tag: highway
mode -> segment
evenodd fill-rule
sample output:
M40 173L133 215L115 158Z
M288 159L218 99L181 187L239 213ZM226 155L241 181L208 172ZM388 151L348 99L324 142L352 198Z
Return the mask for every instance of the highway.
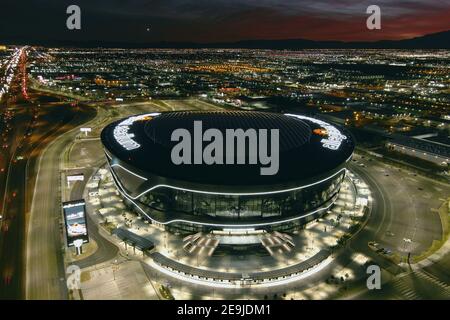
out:
M286 286L283 290L303 290L321 282L335 272L336 268L346 267L352 261L352 257L357 253L365 255L388 272L393 280L387 283L381 292L367 292L366 287L354 298L365 298L382 299L397 298L408 299L412 297L418 297L425 298L434 297L438 298L449 297L446 290L439 281L438 277L422 272L411 272L406 268L400 267L388 259L372 251L368 245L368 241L375 241L405 258L410 252L412 256L418 255L429 248L434 240L441 239L442 231L439 215L432 209L437 209L450 194L450 186L416 174L412 172L385 164L377 159L356 155L349 168L359 174L368 184L372 192L373 202L373 210L364 229L351 240L346 248L342 250L331 265L318 274L311 277L305 282ZM247 289L233 292L219 289L217 293L225 297L244 298L252 291ZM207 287L195 286L195 297L201 298L209 295ZM161 278L160 274L144 266L149 275L155 279ZM253 290L262 297L265 293L269 295L274 292L267 289ZM187 288L185 284L179 281L171 280L174 285ZM359 275L365 276L365 272L361 269ZM429 290L418 290L425 286ZM365 283L364 277L361 283Z
M0 106L0 214L0 299L68 299L68 294L65 279L64 260L65 242L62 238L63 223L61 213L61 176L65 169L64 155L79 132L79 126L94 126L99 131L105 124L123 116L150 111L169 111L185 109L210 110L212 105L195 99L185 100L157 100L93 108L85 102L74 106L63 101L64 97L57 92L33 90L29 88L27 72L28 46L14 50L0 70L0 101L6 102ZM450 298L449 284L450 280L450 252L443 256L441 260L420 270L412 270L406 266L400 267L385 257L368 248L368 242L373 241L403 257L420 255L443 236L441 222L436 210L450 194L450 185L429 179L409 171L385 164L377 159L356 155L349 167L368 183L372 192L373 202L372 212L364 229L353 238L330 266L311 278L305 283L287 286L286 289L308 288L322 281L332 273L334 268L349 265L355 253L361 253L389 272L392 277L379 292L368 292L364 287L358 292L352 292L351 298L364 299L407 299ZM118 253L117 247L102 237L97 225L88 218L90 236L98 244L98 250L91 256L76 263L81 267L86 267L113 259ZM98 155L85 170L87 178L104 158L99 149ZM70 199L80 199L86 183L79 183L72 190ZM249 290L233 293L242 298ZM145 270L154 277L159 277L155 271Z
M92 108L86 108L84 112L78 111L72 121L60 130L57 138L45 145L39 160L35 174L36 178L30 212L30 219L28 225L26 256L27 265L26 274L26 299L67 299L67 293L65 281L65 273L62 254L64 247L64 242L62 238L62 232L63 224L61 220L60 171L61 157L65 148L74 138L79 131L78 126L94 118L95 114Z
M31 205L29 225L27 237L26 264L26 281L26 299L67 299L67 294L64 265L62 257L65 243L62 238L61 203L60 187L61 183L61 173L65 168L64 152L73 142L79 131L78 125L96 127L100 129L109 122L128 115L157 110L171 110L170 106L156 104L152 102L145 103L133 103L124 108L114 108L98 107L96 116L92 115L87 119L81 112L77 112L78 120L70 121L70 126L59 131L59 133L65 132L52 141L48 141L42 151L34 173L37 179L33 193ZM78 262L80 266L87 266L109 260L117 254L117 248L99 235L96 225L88 220L89 232L99 246L99 251L92 256ZM98 152L98 157L93 159L92 167L99 161L104 161L102 152ZM71 197L78 197L80 193L80 185L72 191Z
M0 250L0 268L2 276L2 297L16 299L24 297L24 279L25 265L24 258L26 235L26 227L35 178L34 166L37 158L45 146L57 136L69 128L71 122L77 122L84 113L67 105L40 107L39 111L33 119L32 129L27 134L12 132L11 136L23 138L14 153L15 157L20 156L24 158L20 160L11 159L8 174L11 178L7 179L4 215L2 226L3 231L0 239L1 243ZM27 123L19 123L16 128L28 128Z
M24 290L26 266L25 262L26 232L28 217L35 179L35 164L38 157L46 145L64 131L70 129L71 125L83 122L84 112L77 107L72 106L51 95L33 91L29 92L26 69L27 61L27 49L23 48L15 52L12 61L7 68L8 78L7 86L8 90L3 97L5 103L0 110L2 135L2 155L0 159L0 203L2 210L2 215L0 239L0 298L7 299L20 299L25 297Z
M14 52L13 57L7 68L8 78L6 84L7 90L4 97L5 104L0 110L2 120L2 155L0 159L0 177L1 181L0 196L2 215L0 239L0 298L11 299L19 299L23 297L24 272L25 268L24 259L26 222L30 196L27 188L34 183L33 174L29 175L28 168L32 166L43 145L51 139L52 134L59 130L60 126L69 120L76 111L66 106L60 105L56 108L40 107L40 101L53 98L33 92L29 93L27 87L27 81L26 66L27 62L26 47Z
M31 116L29 112L31 108L28 110L22 110L14 113L19 115L13 116L11 120L13 127L6 137L9 148L9 153L6 158L7 162L5 165L6 169L3 177L5 182L2 189L3 209L2 232L0 236L0 268L2 277L0 285L9 287L18 293L20 285L22 263L21 255L24 238L23 233L25 214L25 172L28 159L18 160L18 156L26 157L30 150L31 145L27 143L32 139L25 134L28 129L31 125ZM0 292L3 297L15 297L15 293L11 296L11 292L5 288Z
M56 101L40 106L41 94L30 92L30 101L19 101L7 110L14 110L13 115L1 114L8 117L9 130L6 135L7 152L0 160L2 167L8 165L8 170L0 173L0 179L7 180L8 174L12 177L0 194L6 194L3 225L7 230L0 238L0 269L2 273L2 298L53 299L67 299L63 258L64 242L62 238L61 199L60 191L61 172L65 170L62 158L68 146L72 144L80 126L100 125L126 115L154 110L172 110L175 106L165 101L132 104L122 108L114 108L115 112L110 112L103 107L97 108L97 115L94 109L82 105L74 108ZM388 284L380 297L374 297L372 293L362 292L355 298L393 298L428 297L428 293L437 292L439 298L446 295L446 290L436 279L448 279L448 260L435 264L420 272L411 272L400 267L371 250L367 245L369 241L375 241L403 256L420 254L442 235L440 219L435 210L450 193L449 185L434 181L407 171L356 155L350 169L360 175L369 185L373 193L373 211L364 229L350 242L348 246L336 260L334 266L348 264L354 252L363 253L397 278ZM84 267L110 260L117 256L117 248L102 237L92 221L88 221L90 234L100 247L97 253L76 263ZM323 276L333 271L331 265L304 287L308 287L323 280ZM71 198L79 198L84 185L79 183L72 191ZM427 286L436 290L425 290L419 295L411 288ZM13 161L19 153L25 160ZM28 221L29 228L26 233L24 228ZM92 172L92 167L86 173L88 177ZM24 256L17 252L25 252Z

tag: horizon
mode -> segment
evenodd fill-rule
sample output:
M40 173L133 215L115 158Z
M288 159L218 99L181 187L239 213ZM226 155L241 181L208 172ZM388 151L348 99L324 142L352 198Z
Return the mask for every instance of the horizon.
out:
M28 45L32 46L53 47L93 48L126 49L126 48L141 49L289 49L369 49L448 49L448 44L437 41L431 43L431 46L426 46L414 43L408 45L407 41L415 41L425 39L439 35L450 35L450 29L447 30L406 39L396 40L383 40L355 41L327 40L315 40L303 38L273 39L245 39L237 41L222 42L168 41L163 41L142 43L138 42L84 40L61 40L35 41L28 41L24 39L7 40L0 43L3 45L13 46ZM288 42L303 41L312 43L309 45L304 43L296 44L282 44L283 41ZM278 45L276 46L266 46L270 43ZM244 44L241 48L238 44Z
M302 310L306 301L357 301L450 300L450 0L272 0L1 0L0 33L0 300L78 301L76 316L83 316L82 301L145 301L146 311L171 300L163 314L180 318L219 318L236 317L279 319L287 311L281 304ZM116 308L96 308L103 313L108 310L135 311L117 304Z

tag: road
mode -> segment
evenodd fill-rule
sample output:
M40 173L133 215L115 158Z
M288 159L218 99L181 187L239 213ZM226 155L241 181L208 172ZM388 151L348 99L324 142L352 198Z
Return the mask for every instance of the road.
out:
M375 194L375 206L373 214L359 241L354 241L353 248L360 250L362 245L367 245L362 240L375 241L403 256L407 256L408 254L417 255L427 250L434 240L440 240L442 236L442 228L439 215L431 209L437 209L450 194L450 186L410 172L390 166L375 160L370 161L366 158L357 157L351 168L366 180Z
M90 238L96 242L98 247L96 252L90 256L82 260L77 260L76 265L83 268L102 263L111 260L117 256L118 252L118 248L108 240L105 239L100 233L98 225L88 215L87 218ZM144 113L151 111L172 111L175 109L189 108L196 109L191 105L182 105L173 106L166 102L162 101L150 102L132 103L122 107L116 107L119 111L116 117L119 118L134 114ZM84 173L86 178L85 181L75 183L72 187L69 199L74 200L82 198L88 177L94 173L93 168L97 168L105 163L103 155L98 153L98 150L92 150L91 154L98 154L96 158L90 158L88 167L81 170L78 169L75 171ZM97 120L99 123L98 128L103 128L104 125L113 120L108 114L98 115ZM199 109L207 108L211 109L212 106L204 103ZM84 144L82 139L77 142Z
M62 255L63 245L62 233L60 185L60 169L61 157L65 148L74 138L79 131L78 127L94 117L95 113L92 109L86 108L83 113L80 109L71 121L59 131L58 137L48 144L43 151L38 163L35 175L37 179L34 189L28 226L26 257L27 264L26 273L26 299L67 299L67 293L65 279L65 273Z
M216 297L234 299L243 299L253 296L261 299L265 294L270 297L281 292L303 292L321 283L332 274L343 268L348 268L356 253L363 254L386 271L384 275L390 275L384 281L381 290L368 291L365 285L366 274L363 268L352 268L356 275L364 277L355 283L356 292L351 290L335 292L328 298L377 299L450 299L448 283L450 261L443 261L418 271L414 271L400 267L391 261L371 250L368 246L368 241L375 241L403 256L407 256L408 252L417 255L428 249L434 240L441 238L442 234L440 218L433 208L438 208L450 194L450 186L413 173L387 165L375 159L370 160L356 155L349 168L360 175L368 184L372 192L373 204L372 212L364 229L354 237L327 268L303 281L268 289L259 288L231 290L217 288L212 295L210 287L188 284L176 279L169 279L172 286L196 299L209 299ZM164 282L165 277L158 272L144 265L146 271L152 279ZM404 238L409 238L412 242L406 242Z
M105 262L114 259L117 255L119 251L118 247L103 237L100 233L99 227L90 217L90 215L87 215L87 219L88 231L91 242L93 240L97 245L97 250L91 255L81 260L77 260L75 264L82 269L87 267ZM78 181L73 185L70 196L70 200L77 200L83 198L83 194L87 182L89 177L94 173L94 169L86 169L82 171L86 178L84 181ZM80 172L79 170L76 172Z
M347 249L336 260L334 264L343 266L351 260L351 256L356 252L361 252L395 275L402 274L388 285L381 298L398 297L408 298L410 288L415 292L414 287L421 288L429 281L430 292L436 292L438 297L446 296L441 284L436 284L436 275L424 270L419 274L402 269L383 257L370 250L366 244L370 241L376 241L404 256L410 252L414 255L419 254L428 248L433 240L441 238L441 227L438 215L430 209L439 207L442 202L450 193L449 186L382 163L378 161L356 156L350 168L358 173L370 186L373 192L373 212L365 229L352 240ZM60 183L61 156L68 145L72 143L78 131L73 129L55 139L44 147L36 171L37 181L31 211L30 227L28 233L27 260L27 272L27 299L67 299L62 254L64 242L61 238L61 223L59 187ZM89 223L92 239L99 243L99 252L88 258L79 262L83 267L109 260L115 256L117 250L100 236L97 229L92 229L93 223ZM115 118L130 114L149 111L149 104L137 104L118 109L114 116L103 112L92 121L110 122ZM429 266L435 273L439 272L449 274L445 272L447 264ZM151 103L156 110L171 110L173 105ZM72 191L71 198L78 198L83 187L78 185ZM318 274L315 280L301 286L308 287L321 280ZM75 122L70 121L70 126L63 130L68 130L76 126ZM404 294L399 294L398 286L403 288ZM365 291L359 297L368 297ZM324 273L333 271L330 266ZM80 120L79 124L87 120Z
M173 109L167 105L161 106L152 102L132 103L123 108L121 107L111 108L98 107L96 117L87 122L85 118L80 118L78 123L70 121L70 128L65 128L66 133L61 135L53 141L46 144L38 163L34 174L37 178L34 189L31 193L33 197L31 205L26 256L27 265L26 274L26 299L67 299L67 292L65 282L65 272L62 256L64 248L64 241L61 237L63 225L61 219L61 197L60 192L61 172L65 169L63 155L67 147L72 144L79 131L75 126L83 122L83 126L102 127L115 118L120 118L124 116L143 112L168 110ZM88 220L91 235L99 246L99 251L90 257L76 263L82 266L87 266L106 261L114 257L117 253L116 248L99 235L95 225ZM80 190L73 190L73 196L78 198ZM102 153L98 153L99 158L103 159ZM99 161L94 159L94 163Z
M374 206L372 214L366 226L352 241L349 247L351 252L361 252L370 258L393 275L393 280L383 285L382 290L370 291L362 289L360 293L351 297L358 299L450 299L450 293L448 287L449 271L444 269L450 265L449 255L437 264L429 266L423 270L412 271L407 268L400 268L389 260L369 249L367 245L368 241L375 241L405 258L410 251L412 256L420 254L428 249L432 244L433 240L440 240L442 236L442 228L439 216L433 209L437 209L450 194L450 186L413 173L406 170L387 165L379 161L367 157L355 156L351 169L359 174L370 186L374 200Z
M0 239L0 298L9 299L19 299L24 297L25 259L26 228L30 201L33 194L30 190L35 183L34 166L37 158L47 143L66 129L65 126L79 117L82 113L78 108L62 103L57 98L38 92L29 92L27 86L26 61L26 49L17 51L17 62L10 63L15 67L10 72L12 78L9 90L3 98L7 103L0 108L2 136L2 151L0 159L0 204L2 217Z
M8 174L11 178L7 179L4 218L2 222L3 231L0 240L0 268L2 276L1 289L1 294L3 298L15 299L24 298L25 263L24 258L26 235L26 227L35 178L34 166L37 158L47 144L62 132L70 128L70 123L77 123L78 119L83 113L66 105L61 105L56 108L47 108L41 107L33 131L22 140L15 152L15 156L19 155L24 158L20 160L11 159ZM23 133L19 135L15 131L14 136L24 137ZM21 123L26 128L27 124Z

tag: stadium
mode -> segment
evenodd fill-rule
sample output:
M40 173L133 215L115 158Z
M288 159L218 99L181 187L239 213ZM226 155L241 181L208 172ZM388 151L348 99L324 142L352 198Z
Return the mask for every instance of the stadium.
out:
M252 233L261 229L265 232L290 231L322 216L334 204L346 173L346 165L351 158L354 148L353 140L346 130L318 119L301 115L248 111L183 111L136 115L111 123L102 130L101 139L114 181L127 206L142 217L176 234L190 234L198 232ZM279 136L277 162L277 170L271 174L261 174L263 165L251 161L251 151L240 160L238 152L234 153L234 160L227 164L217 162L210 164L200 161L189 164L175 164L171 155L177 142L173 140L173 132L180 128L194 136L199 133L194 123L201 121L203 131L213 129L227 137L227 130L233 129L245 132L267 130L271 132L275 129ZM253 135L247 134L241 144L247 151L254 146ZM188 158L194 159L200 150L194 145ZM224 156L229 156L229 150L223 150ZM202 148L209 143L203 142Z

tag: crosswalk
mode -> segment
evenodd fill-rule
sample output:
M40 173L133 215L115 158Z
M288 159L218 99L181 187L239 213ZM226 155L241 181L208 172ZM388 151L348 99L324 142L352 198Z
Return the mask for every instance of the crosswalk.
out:
M415 274L419 277L433 283L434 284L439 288L441 293L445 294L448 297L446 298L450 298L450 286L449 284L442 281L427 273L423 271L416 271Z
M403 278L398 278L393 281L392 281L391 285L392 285L397 296L398 294L400 299L413 300L422 300L422 299L409 285Z
M396 297L400 299L412 300L433 299L450 299L450 285L420 270L417 270L401 275L391 282L390 284L394 290Z

